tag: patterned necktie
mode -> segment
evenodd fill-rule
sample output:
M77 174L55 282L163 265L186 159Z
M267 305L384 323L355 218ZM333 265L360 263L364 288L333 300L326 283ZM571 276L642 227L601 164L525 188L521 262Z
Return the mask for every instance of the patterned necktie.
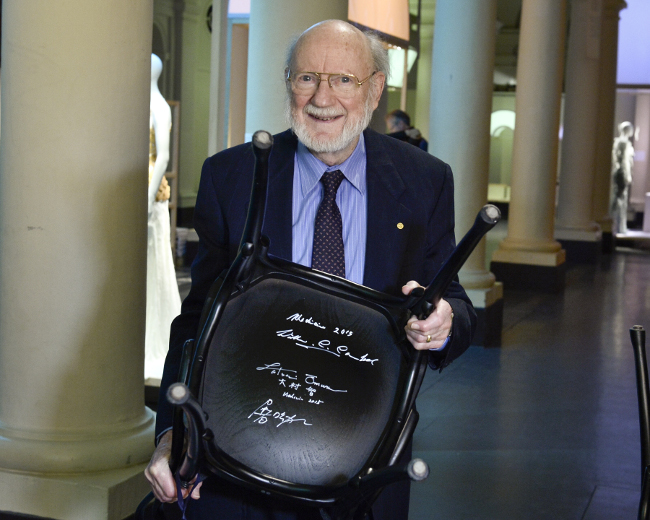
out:
M320 180L324 187L324 195L315 217L314 238L312 256L312 268L345 278L345 266L344 247L342 235L342 220L340 212L335 200L337 191L345 175L339 170L324 173Z

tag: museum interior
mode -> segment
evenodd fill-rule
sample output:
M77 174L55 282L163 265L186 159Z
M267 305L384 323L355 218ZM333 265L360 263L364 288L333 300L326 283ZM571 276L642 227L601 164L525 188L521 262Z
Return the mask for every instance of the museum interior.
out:
M441 372L428 370L416 404L421 417L413 437L413 454L429 464L429 478L411 484L409 519L482 520L621 520L637 517L643 477L635 359L629 328L650 325L650 9L648 0L89 0L2 0L0 115L0 520L129 520L150 488L142 474L153 452L155 413L171 322L191 286L191 265L199 246L192 218L204 160L222 150L249 142L258 129L276 134L286 129L284 66L288 44L302 32L321 20L342 19L379 33L388 49L392 73L369 126L387 134L385 115L398 108L428 142L428 152L448 163L454 174L455 234L460 241L483 204L495 204L503 217L473 251L458 275L477 312L478 326L469 350Z

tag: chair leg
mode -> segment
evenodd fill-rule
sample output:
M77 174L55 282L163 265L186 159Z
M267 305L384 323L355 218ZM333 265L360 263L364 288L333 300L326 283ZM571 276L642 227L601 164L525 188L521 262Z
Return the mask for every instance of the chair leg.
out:
M635 358L640 429L642 479L646 467L650 466L650 401L648 373L645 346L645 329L641 326L635 325L630 330L630 335L632 342Z
M635 325L630 330L630 334L634 351L636 372L640 428L642 480L642 490L639 505L638 520L650 520L650 404L649 387L647 363L645 347L645 329L641 326Z
M650 506L649 508L650 500L650 467L646 467L642 483L641 499L640 499L638 515L638 520L650 520Z

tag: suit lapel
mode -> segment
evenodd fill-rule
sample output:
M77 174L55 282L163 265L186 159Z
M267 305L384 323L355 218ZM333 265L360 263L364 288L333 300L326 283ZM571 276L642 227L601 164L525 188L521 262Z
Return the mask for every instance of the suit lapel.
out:
M274 136L274 146L270 158L268 192L263 232L270 238L269 252L275 256L290 260L292 259L292 203L294 159L297 141L290 130Z
M375 132L367 129L364 133L367 157L367 166L366 171L368 195L367 200L367 235L364 277L364 285L380 290L385 290L389 287L403 284L408 280L397 280L405 251L411 219L411 211L399 201L405 191L406 187L391 158L381 145L381 137Z

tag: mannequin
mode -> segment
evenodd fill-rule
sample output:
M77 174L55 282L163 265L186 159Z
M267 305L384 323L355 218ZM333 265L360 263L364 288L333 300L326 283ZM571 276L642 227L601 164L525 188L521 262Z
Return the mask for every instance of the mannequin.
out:
M158 88L158 80L162 71L162 63L159 57L152 53L151 58L150 138L148 205L147 279L146 329L145 342L145 379L152 378L160 379L168 347L171 321L180 313L180 297L175 273L170 240L170 220L168 207L170 195L170 188L164 176L169 159L169 152L171 121L171 110Z
M615 138L612 151L612 184L611 207L614 229L614 233L621 234L627 233L627 211L629 190L632 180L632 170L634 158L634 149L631 141L634 131L632 124L628 122L624 122L619 125L619 136Z

